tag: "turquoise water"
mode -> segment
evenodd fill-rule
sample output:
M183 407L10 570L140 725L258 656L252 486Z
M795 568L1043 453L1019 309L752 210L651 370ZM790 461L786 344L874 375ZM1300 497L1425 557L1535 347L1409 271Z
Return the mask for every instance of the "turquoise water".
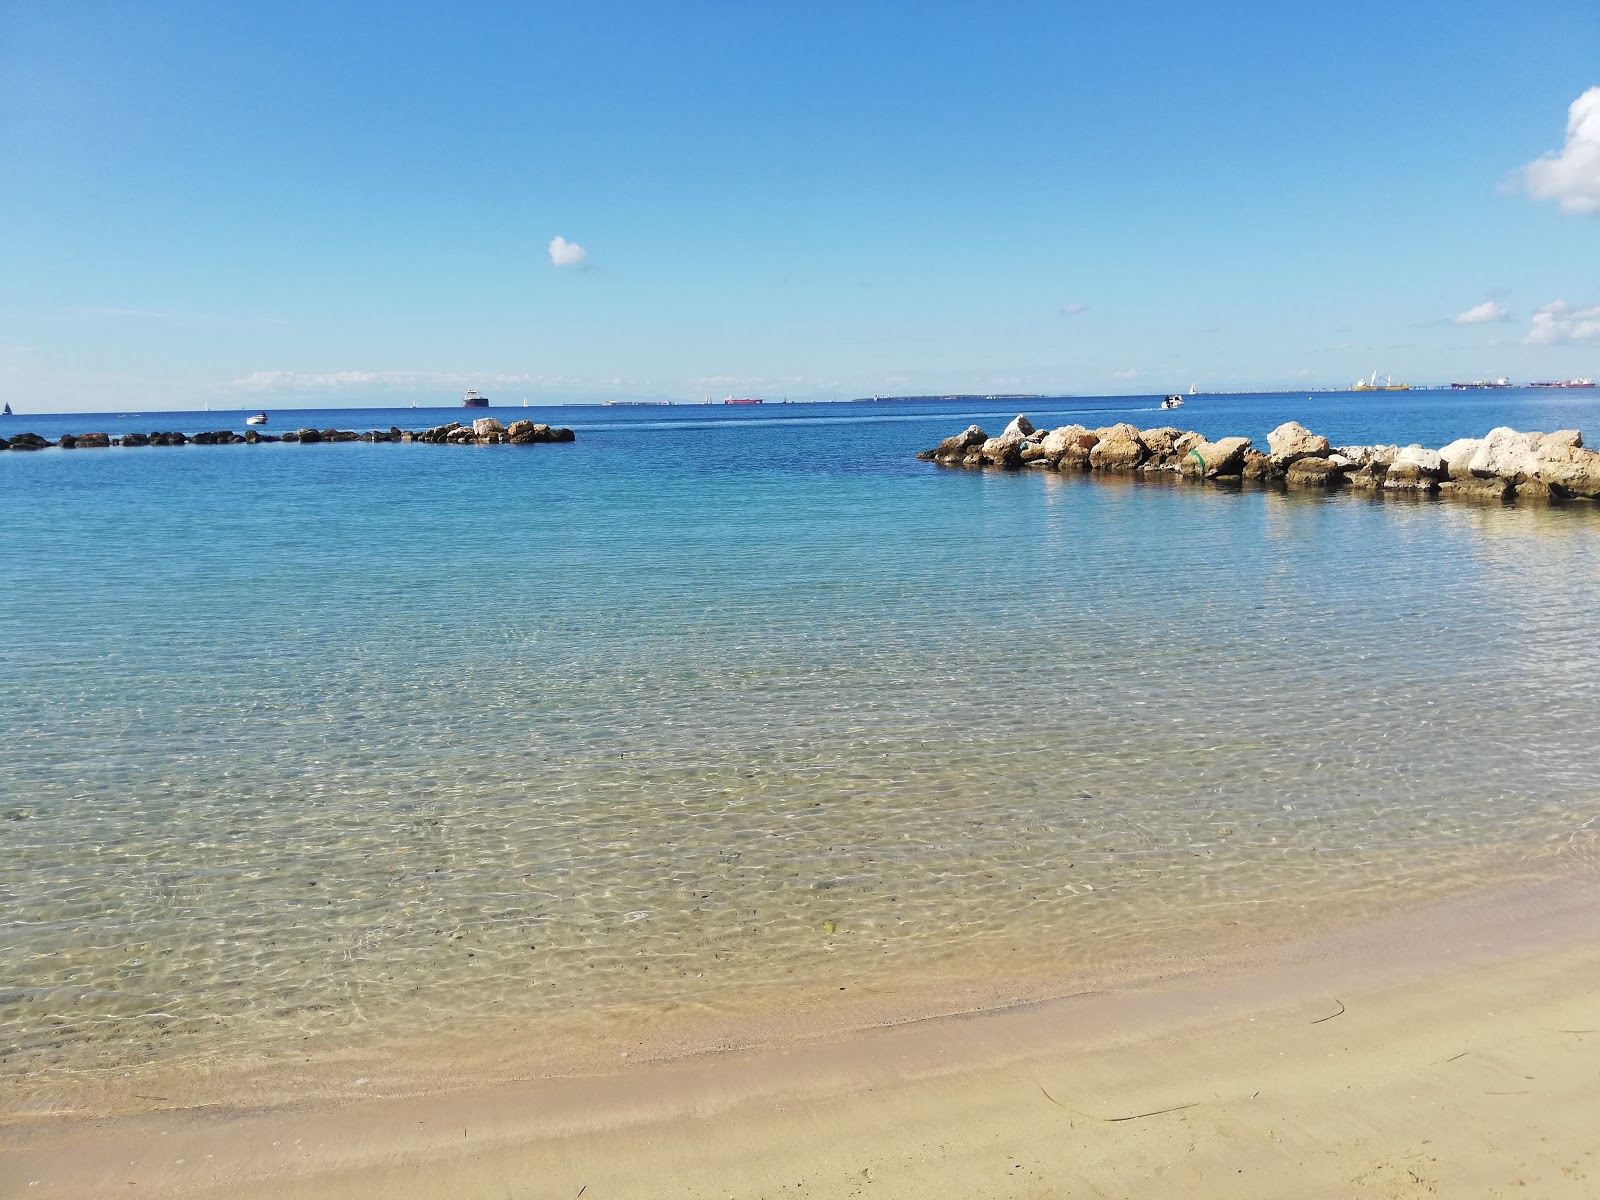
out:
M1600 506L1493 508L938 469L911 456L976 418L996 431L1017 407L884 404L527 412L578 431L575 445L465 448L410 445L231 446L0 454L7 537L0 563L0 1078L14 1083L374 1037L416 1037L448 1024L669 1005L736 1008L744 997L837 982L1087 971L1240 929L1282 929L1514 878L1546 878L1593 867L1600 803L1593 716ZM1516 394L1206 398L1164 415L1148 399L1032 403L1035 422L1177 424L1256 436L1291 416L1340 441L1441 442L1502 425L1582 428L1593 399ZM220 428L219 414L30 419L36 432ZM274 414L272 427L422 427L460 412Z

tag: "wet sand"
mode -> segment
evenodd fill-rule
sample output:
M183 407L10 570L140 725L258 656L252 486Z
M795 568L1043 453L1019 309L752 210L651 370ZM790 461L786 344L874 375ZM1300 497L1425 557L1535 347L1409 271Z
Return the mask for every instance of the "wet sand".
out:
M881 1028L818 1044L791 1043L632 1065L611 1072L348 1102L321 1098L273 1110L209 1108L62 1122L43 1114L0 1130L0 1196L461 1197L871 1196L878 1197L1594 1195L1600 1188L1600 907L1600 882L1591 880L1476 898L1282 944L1252 947L1185 973L1006 1010Z

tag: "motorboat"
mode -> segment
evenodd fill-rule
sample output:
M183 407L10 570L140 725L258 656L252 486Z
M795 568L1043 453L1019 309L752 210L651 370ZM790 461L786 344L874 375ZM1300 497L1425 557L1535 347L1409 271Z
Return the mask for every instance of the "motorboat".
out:
M1178 395L1174 394L1165 396L1160 405L1161 409L1175 409L1183 407L1185 401Z
M254 426L264 425L268 423L268 416L264 411L256 414L248 416L245 421L245 425Z

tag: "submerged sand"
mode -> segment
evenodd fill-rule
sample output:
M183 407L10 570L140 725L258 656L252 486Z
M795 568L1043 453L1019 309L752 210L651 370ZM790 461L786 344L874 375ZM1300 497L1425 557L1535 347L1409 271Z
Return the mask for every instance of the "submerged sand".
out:
M1600 1191L1600 922L1600 880L1481 897L1280 944L1251 947L1174 974L1027 1006L887 1027L808 1044L793 1040L577 1075L356 1100L322 1097L268 1110L216 1107L89 1119L40 1113L0 1131L0 1196L461 1197L904 1197L1593 1195Z

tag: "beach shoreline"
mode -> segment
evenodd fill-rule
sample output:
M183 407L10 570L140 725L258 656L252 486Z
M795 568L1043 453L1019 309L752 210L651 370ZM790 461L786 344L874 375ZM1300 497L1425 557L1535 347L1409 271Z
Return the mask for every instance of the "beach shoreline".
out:
M1594 915L1600 879L1589 878L1478 895L1218 956L1188 969L1046 1001L874 1028L811 1042L795 1039L616 1066L608 1070L474 1086L468 1078L433 1094L334 1099L268 1109L202 1107L96 1119L40 1119L0 1129L0 1191L81 1196L143 1194L269 1197L587 1195L1147 1195L1180 1187L1195 1195L1386 1194L1480 1194L1544 1172L1538 1195L1579 1194L1593 1160L1581 1133L1600 1029L1600 940ZM1484 1140L1490 1126L1521 1155L1495 1154Z

